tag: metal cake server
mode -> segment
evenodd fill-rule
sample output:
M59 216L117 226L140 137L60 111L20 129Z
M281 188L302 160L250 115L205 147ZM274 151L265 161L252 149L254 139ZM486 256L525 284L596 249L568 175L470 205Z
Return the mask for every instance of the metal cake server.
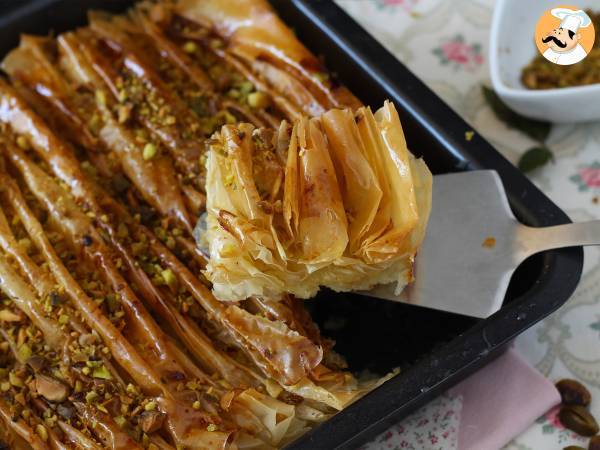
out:
M395 284L381 285L361 294L384 299L409 303L445 311L483 318L487 317L501 308L512 273L529 256L547 250L575 246L600 245L600 221L568 224L544 228L533 228L522 224L514 216L510 208L502 182L497 172L485 170L434 176L433 189L433 206L425 240L415 260L415 281L398 296L394 294Z

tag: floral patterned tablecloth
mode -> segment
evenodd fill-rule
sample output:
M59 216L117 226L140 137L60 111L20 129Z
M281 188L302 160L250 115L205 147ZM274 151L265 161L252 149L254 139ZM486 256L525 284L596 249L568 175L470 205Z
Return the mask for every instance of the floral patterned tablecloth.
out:
M499 121L483 98L481 85L489 85L488 53L489 34L494 0L337 0L338 4L359 22L512 162L516 163L522 153L537 144L525 135ZM552 381L565 377L580 379L590 389L595 400L592 405L592 413L600 418L600 251L595 248L586 248L584 275L577 291L565 306L518 338L515 345L520 354ZM533 182L577 222L600 218L600 123L570 125L555 125L546 143L554 155L554 162L529 174ZM557 450L569 445L586 445L584 440L560 426L554 410L536 421L528 430L504 448L508 450ZM377 439L378 445L370 445L369 449L415 448L402 444L401 434L408 428L418 426L420 418L428 415L424 408L405 423L391 429ZM456 424L456 401L444 395L427 407L441 411L439 426L453 428ZM423 450L451 448L431 441Z

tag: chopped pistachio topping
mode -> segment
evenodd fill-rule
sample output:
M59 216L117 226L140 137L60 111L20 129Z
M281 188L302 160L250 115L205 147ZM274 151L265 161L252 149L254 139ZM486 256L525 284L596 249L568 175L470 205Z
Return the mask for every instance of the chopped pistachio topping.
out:
M24 136L23 137L22 135L17 137L16 142L19 147L24 150L27 150L29 147L29 143L28 139Z
M266 108L269 104L269 95L261 91L256 91L258 92L253 92L249 94L247 98L248 104L251 108Z
M148 143L144 146L143 151L143 159L147 161L152 159L156 156L157 152L157 148L155 144L151 143Z
M43 441L47 441L48 439L48 433L46 429L43 425L39 424L37 424L36 427L36 433Z
M187 53L195 53L198 49L198 47L196 43L192 41L187 41L183 46L183 50Z
M96 406L98 410L99 410L105 413L108 413L108 410L104 407L105 406L101 404L97 404Z
M85 397L86 402L91 403L95 402L98 398L99 396L96 392L92 390L93 391L88 392Z
M329 74L325 72L317 72L313 74L314 78L321 82L325 82L325 81L329 80Z
M244 81L238 85L238 87L239 91L243 94L249 94L254 90L254 86L252 82L248 81Z
M101 366L94 369L91 375L95 378L109 380L113 379L112 378L112 376L109 370L103 365L101 365Z
M19 387L23 387L24 385L23 380L14 372L10 372L9 375L9 381L12 386Z
M157 405L155 401L149 401L144 407L145 411L152 411L156 409Z
M119 425L119 427L123 428L126 424L127 422L125 418L121 415L114 418L115 422Z
M28 344L24 344L19 347L18 352L19 358L23 360L27 360L28 359L32 356L32 351Z
M161 270L161 275L164 281L169 287L173 287L177 284L177 280L172 270L170 268L162 271Z
M128 95L126 90L125 89L121 89L118 94L118 99L120 103L121 103L125 102L128 98Z
M106 93L102 90L96 90L95 94L96 102L99 106L106 106L107 102Z

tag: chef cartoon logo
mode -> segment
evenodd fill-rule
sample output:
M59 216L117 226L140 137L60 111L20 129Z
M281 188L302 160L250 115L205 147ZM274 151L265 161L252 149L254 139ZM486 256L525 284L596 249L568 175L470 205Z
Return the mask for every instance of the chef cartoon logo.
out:
M539 20L536 28L535 41L539 51L550 62L561 65L571 65L579 62L584 59L593 47L595 36L594 26L589 16L583 10L570 6L562 6L546 11Z

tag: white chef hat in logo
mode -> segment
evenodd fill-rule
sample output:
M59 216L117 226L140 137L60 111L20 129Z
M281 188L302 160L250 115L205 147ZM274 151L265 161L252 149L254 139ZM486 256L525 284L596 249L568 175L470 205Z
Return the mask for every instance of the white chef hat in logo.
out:
M551 10L551 14L557 18L561 19L560 27L564 29L569 30L575 33L577 32L579 28L586 28L591 24L591 20L587 14L582 10L573 10L566 8L555 8Z

